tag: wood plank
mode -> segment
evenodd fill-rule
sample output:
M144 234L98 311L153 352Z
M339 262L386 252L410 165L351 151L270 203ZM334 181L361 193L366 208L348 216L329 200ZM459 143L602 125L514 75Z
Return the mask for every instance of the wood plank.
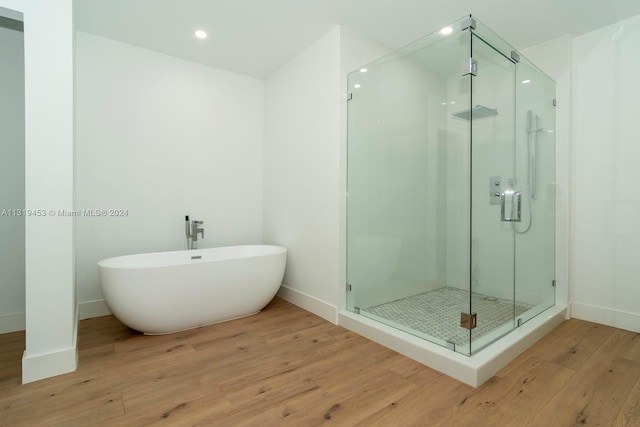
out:
M40 423L50 425L80 418L94 411L99 411L101 417L109 419L124 415L120 393L109 388L89 386L87 382L72 385L72 390L65 390L65 392L51 393L41 399L29 399L29 403L18 405L4 411L2 425L18 426L23 425L28 426Z
M613 424L614 427L632 426L636 426L640 425L640 379L639 379L629 394L629 395Z
M230 403L222 396L216 393L212 393L195 399L177 399L173 402L164 401L155 406L151 406L142 411L129 412L120 418L109 422L108 426L116 426L129 427L134 426L161 425L174 427L183 426L190 426L194 425L194 421L208 417L220 412L230 407Z
M53 424L49 424L49 419L46 420L47 424L56 427L81 427L111 424L111 422L122 418L125 413L121 397L116 394L111 397L112 401L107 404L99 405L93 408L87 410L76 416L66 416L61 420ZM32 421L28 421L27 425L33 426Z
M620 340L624 342L620 352L620 356L629 360L640 363L640 333L633 332L624 330L616 330L612 336L613 340Z
M410 426L419 425L437 426L443 422L447 426L457 425L448 423L448 418L455 410L456 406L463 405L473 388L441 374L432 380L429 384L395 399L376 412L370 414L365 418L359 421L356 425L364 427Z
M196 351L191 345L188 340L189 335L183 334L175 334L155 336L149 336L140 334L136 334L114 343L114 350L117 356L124 361L140 360L159 355L173 357L179 353Z
M282 419L280 426L312 426L324 424L329 420L338 425L354 425L398 399L416 390L417 386L394 373L388 371L383 375L371 378L367 382L354 385L350 388L348 383L344 386L349 389L339 394L331 395L319 401L314 405Z
M329 393L333 395L348 394L349 390L359 387L363 387L377 377L387 375L395 375L399 378L405 379L400 375L392 372L370 359L362 358L338 365L332 364L332 368L325 371L312 374L309 377L317 384ZM344 378L349 378L348 382L343 381Z
M633 333L626 331L620 331L606 341L583 366L558 392L555 397L546 405L530 423L537 426L585 424L594 425L611 425L617 417L635 384L640 377L640 363L619 356L633 339Z
M125 411L129 413L136 412L143 412L161 406L165 408L187 403L200 398L213 395L226 399L213 375L208 375L200 369L191 369L192 365L188 363L150 371L146 374L137 376L133 379L129 379L124 385L122 393Z
M541 409L569 380L575 373L575 371L533 356L517 370L504 377L495 377L471 393L464 403L458 406L456 411L446 420L454 425L475 425L480 419L485 425L518 426L535 417Z
M525 362L531 355L547 361L572 369L577 370L599 349L615 330L608 326L582 321L575 319L571 319L562 323L541 340L522 354L506 367L495 375L501 377L506 375L519 364Z
M279 373L249 384L239 387L233 387L233 390L224 389L225 395L230 402L235 405L258 401L274 401L279 402L285 400L290 397L314 390L320 387L310 379L306 378L300 378L294 370Z
M327 393L318 387L307 389L303 389L297 394L292 394L284 400L275 399L265 399L261 396L247 400L239 404L210 416L198 420L192 425L197 426L271 426L281 425L282 420L307 408L315 405L324 398L328 397Z

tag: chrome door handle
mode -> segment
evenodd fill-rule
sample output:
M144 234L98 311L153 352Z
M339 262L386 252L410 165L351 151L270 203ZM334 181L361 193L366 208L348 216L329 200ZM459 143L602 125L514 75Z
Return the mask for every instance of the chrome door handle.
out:
M506 190L500 194L501 210L501 222L521 222L521 209L522 191ZM511 199L510 210L510 215L508 218L506 215L506 211L507 197Z

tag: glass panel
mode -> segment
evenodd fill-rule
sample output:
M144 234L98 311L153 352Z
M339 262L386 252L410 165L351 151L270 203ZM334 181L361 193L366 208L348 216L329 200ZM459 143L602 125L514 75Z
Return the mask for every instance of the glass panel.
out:
M514 294L515 275L513 222L507 222L509 218L516 219L519 193L522 187L515 173L515 124L515 64L474 34L472 42L473 58L478 61L478 72L472 82L472 100L471 104L472 132L471 279L471 313L477 314L477 327L471 330L471 340L469 353L473 353L514 328Z
M555 95L555 82L538 69L523 56L517 67L516 82L516 166L523 194L523 221L515 225L516 237L516 300L530 307L526 312L520 314L518 318L525 322L555 304L555 289L552 284L555 276L555 109L553 102Z
M348 136L347 279L352 289L347 294L347 308L407 332L444 346L453 347L454 343L468 348L469 332L459 327L460 313L468 308L470 179L470 122L452 115L467 108L470 102L470 77L462 75L461 64L470 54L470 36L468 31L460 31L460 21L451 25L452 33L437 32L348 76L349 89L353 97L348 103ZM448 302L461 299L461 305L453 307Z
M495 50L509 60L511 57L511 53L514 49L512 46L480 21L474 18L476 23L475 28L473 31L475 36L483 41L490 46Z

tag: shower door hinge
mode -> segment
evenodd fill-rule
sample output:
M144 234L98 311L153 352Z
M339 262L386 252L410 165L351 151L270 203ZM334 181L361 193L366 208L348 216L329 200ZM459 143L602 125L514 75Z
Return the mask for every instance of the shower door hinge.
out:
M472 58L468 58L463 61L462 70L462 76L470 75L477 76L478 66L478 61Z
M518 327L522 326L523 322L522 323L522 318L518 318L517 321L517 327Z
M352 285L348 283L347 282L346 287L347 292L353 291L352 290Z
M461 30L463 31L469 28L473 30L475 30L477 25L476 20L472 17L470 16L461 22Z
M520 55L517 51L513 50L511 52L511 58L515 63L519 63L520 61Z
M554 280L556 279L552 280L552 287L555 287L556 285L556 280Z
M346 100L348 101L352 100L353 96L352 92L347 92L346 96Z
M460 318L460 326L466 329L467 329L471 330L476 328L477 324L477 313L466 313L462 312Z

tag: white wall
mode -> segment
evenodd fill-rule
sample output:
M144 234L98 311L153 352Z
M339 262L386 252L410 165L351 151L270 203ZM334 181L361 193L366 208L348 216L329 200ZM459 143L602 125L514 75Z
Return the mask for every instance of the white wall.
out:
M127 216L120 217L78 217L77 243L78 249L77 264L78 298L81 305L81 318L104 313L96 266L100 259L127 254L185 249L184 216L204 221L205 238L198 241L199 248L262 242L263 86L260 80L213 68L78 31L76 43L77 209L127 209Z
M572 316L640 332L640 264L638 255L640 244L640 192L638 186L640 179L640 148L638 127L640 83L637 76L640 60L637 49L640 44L640 16L639 16L572 39L572 158L573 202L571 242L572 250L571 274L572 280Z
M0 0L0 7L23 13L25 53L25 204L27 209L73 209L73 22L72 0ZM69 218L29 216L25 223L26 348L23 359L23 383L75 370L76 365L76 344L77 328L75 302L73 220Z
M22 31L0 27L0 94L0 158L0 236L0 299L0 334L25 329L25 255L24 232L25 216L15 216L11 209L24 209L25 204L24 111L24 43Z
M264 243L280 244L288 248L288 264L284 280L284 292L292 291L300 297L306 297L308 303L305 307L335 322L339 280L339 211L341 190L339 186L340 96L341 85L340 64L340 32L337 26L265 80L265 147L264 180Z

